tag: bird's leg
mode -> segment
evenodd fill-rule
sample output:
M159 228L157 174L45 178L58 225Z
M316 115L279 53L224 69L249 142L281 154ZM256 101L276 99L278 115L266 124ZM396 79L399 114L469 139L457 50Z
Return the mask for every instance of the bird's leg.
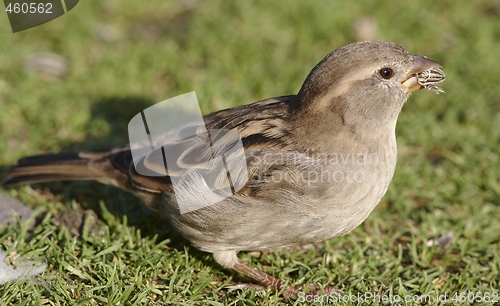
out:
M313 296L323 294L335 294L340 295L345 294L341 290L328 286L321 290L319 284L310 284L311 291L306 291L302 289L299 289L289 285L288 286L282 281L252 266L237 260L234 264L233 268L238 271L258 281L264 285L275 289L279 291L285 288L283 292L283 296L291 299L295 299L298 297L299 293L304 292L304 296ZM262 286L238 286L241 288L255 288L260 289Z
M302 291L292 286L288 286L287 287L284 282L258 269L239 260L237 260L234 264L233 268L238 271L258 281L264 285L273 288L277 290L282 290L286 286L286 287L283 293L283 296L294 299L297 298L298 293Z
M224 251L222 252L217 252L213 253L214 258L218 263L227 268L232 268L239 272L256 280L265 286L275 289L279 291L284 289L283 294L286 298L296 299L301 291L307 296L313 296L321 294L329 294L333 293L338 294L344 294L341 290L336 289L332 287L325 287L322 291L317 284L312 284L311 291L300 289L286 284L282 281L254 267L243 262L238 259L236 251ZM239 285L238 288L253 288L262 289L262 286L248 285Z

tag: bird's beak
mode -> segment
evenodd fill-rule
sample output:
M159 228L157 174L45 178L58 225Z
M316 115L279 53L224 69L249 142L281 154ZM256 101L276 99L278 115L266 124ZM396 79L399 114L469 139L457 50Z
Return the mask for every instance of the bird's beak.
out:
M438 68L442 67L442 65L434 61L424 57L413 55L414 60L412 65L409 70L405 74L403 80L401 83L402 86L406 88L409 93L420 89L423 87L417 81L417 74L424 71L428 70L432 68Z

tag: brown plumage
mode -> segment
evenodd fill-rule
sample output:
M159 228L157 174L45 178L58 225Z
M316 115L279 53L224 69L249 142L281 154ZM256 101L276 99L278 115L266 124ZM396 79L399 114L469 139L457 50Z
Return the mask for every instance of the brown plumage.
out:
M128 190L141 197L148 206L160 212L171 221L178 231L200 249L212 253L217 262L226 267L235 269L269 286L279 289L283 288L284 283L238 260L237 252L242 251L271 249L323 241L349 232L363 221L375 207L387 190L396 166L396 147L395 130L397 117L411 92L424 87L417 81L417 74L429 70L440 72L438 63L406 52L401 46L386 41L372 41L351 44L338 49L329 54L311 71L297 95L274 98L210 114L203 118L208 129L230 129L238 132L244 145L248 172L248 181L242 189L221 202L181 215L170 180L179 175L186 165L196 167L195 161L202 159L205 149L188 140L183 144L187 153L177 164L178 169L170 168L166 177L149 177L138 174L133 165L130 151L127 147L96 153L65 153L24 158L8 174L3 186L58 180L74 180L91 179ZM202 201L201 186L193 186L181 195L188 201ZM163 167L147 155L142 162L144 167L154 170ZM286 296L295 297L300 290L289 286L283 291ZM444 73L441 80L433 80L432 87L444 79ZM167 136L174 135L180 131L170 131ZM227 144L220 140L222 147Z

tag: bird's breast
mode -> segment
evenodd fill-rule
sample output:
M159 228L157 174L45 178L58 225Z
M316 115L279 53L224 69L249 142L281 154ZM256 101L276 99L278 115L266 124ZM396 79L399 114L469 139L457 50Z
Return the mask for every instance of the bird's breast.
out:
M319 228L325 230L325 235L330 235L329 238L342 235L351 231L365 220L384 196L394 175L397 157L395 138L372 150L364 152L357 152L342 156L338 164L326 171L325 176L329 178L329 188L325 191L322 201L318 203L319 213L325 216L321 221Z

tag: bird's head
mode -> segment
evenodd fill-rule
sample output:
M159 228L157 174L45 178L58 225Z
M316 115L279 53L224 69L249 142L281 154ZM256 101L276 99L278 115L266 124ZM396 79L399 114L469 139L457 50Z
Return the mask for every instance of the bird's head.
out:
M335 50L329 54L312 69L299 92L293 106L297 112L309 113L328 112L337 113L345 124L359 124L360 120L380 125L384 123L394 124L403 105L411 93L423 87L418 79L419 73L441 67L439 63L421 56L411 54L402 47L394 43L385 41L367 41L350 44Z

